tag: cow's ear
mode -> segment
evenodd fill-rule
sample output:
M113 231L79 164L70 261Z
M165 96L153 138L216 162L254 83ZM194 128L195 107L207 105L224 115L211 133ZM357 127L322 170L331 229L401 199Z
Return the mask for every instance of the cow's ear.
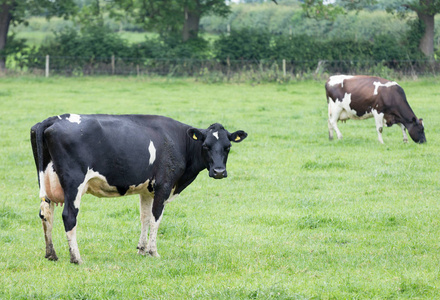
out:
M241 130L239 130L235 132L230 134L229 136L229 140L235 142L240 142L246 138L247 137L247 133Z
M196 141L203 141L205 137L203 133L199 129L193 128L191 128L187 130L187 133L190 138Z

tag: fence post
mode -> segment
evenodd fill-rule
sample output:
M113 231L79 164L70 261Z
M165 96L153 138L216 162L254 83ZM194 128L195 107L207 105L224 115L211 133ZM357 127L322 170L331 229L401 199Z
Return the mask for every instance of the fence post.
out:
M116 74L115 73L115 56L113 55L112 54L111 61L112 75Z
M227 77L229 81L230 71L230 59L228 55L227 60Z
M49 77L49 55L46 55L46 59L45 70L45 76L46 78Z
M283 75L285 78L286 76L286 61L284 58L282 61Z

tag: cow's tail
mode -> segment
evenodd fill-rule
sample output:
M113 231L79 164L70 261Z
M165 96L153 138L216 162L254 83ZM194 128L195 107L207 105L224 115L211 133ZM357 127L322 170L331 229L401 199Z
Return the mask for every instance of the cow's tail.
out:
M45 141L44 140L44 131L50 126L54 123L55 118L51 118L36 124L31 128L30 133L32 147L35 163L37 170L38 179L40 190L40 198L46 196L42 194L44 187L44 183L40 181L45 179L40 178L40 174L44 171L44 158L50 155L44 153L45 150L44 145Z
M43 164L43 147L44 139L43 134L45 129L43 123L38 123L32 127L30 133L31 137L31 141L32 147L35 163L37 170L39 185L41 189L40 175L39 177L40 172L42 172L44 167Z

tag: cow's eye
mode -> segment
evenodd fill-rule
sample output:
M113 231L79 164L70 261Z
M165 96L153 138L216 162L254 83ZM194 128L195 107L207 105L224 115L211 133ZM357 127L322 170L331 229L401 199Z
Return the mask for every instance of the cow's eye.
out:
M229 152L231 147L232 146L227 146L223 149L228 152Z
M202 146L204 150L209 150L209 147L206 145L204 145Z

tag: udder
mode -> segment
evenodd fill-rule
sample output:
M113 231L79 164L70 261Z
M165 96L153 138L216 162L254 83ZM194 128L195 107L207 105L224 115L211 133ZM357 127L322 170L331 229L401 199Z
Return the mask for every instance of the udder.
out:
M59 178L55 171L53 169L51 165L49 165L44 174L44 182L46 195L49 199L49 200L54 202L58 205L60 202L61 206L64 202L64 192L59 180Z

